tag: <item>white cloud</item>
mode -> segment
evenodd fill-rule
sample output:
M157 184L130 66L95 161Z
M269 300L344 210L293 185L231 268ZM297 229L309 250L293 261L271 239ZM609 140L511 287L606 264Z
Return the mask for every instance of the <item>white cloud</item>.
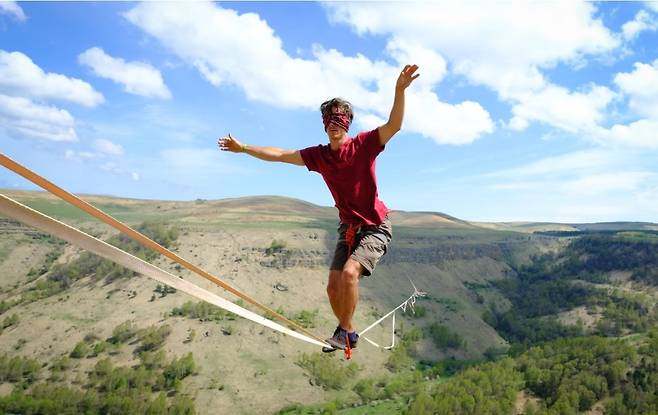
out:
M511 209L521 204L525 207L512 215L513 221L523 217L535 220L540 217L550 221L573 222L583 222L617 220L638 220L638 215L646 219L658 213L658 205L651 205L650 201L658 201L658 174L638 164L638 154L631 150L621 151L609 148L603 149L585 150L549 157L507 169L496 171L476 178L481 180L484 187L495 192L498 197L513 201ZM647 158L644 164L650 166Z
M0 128L4 129L8 134L17 137L23 137L40 139L52 141L76 141L77 137L74 127L74 119L67 111L54 107L37 104L23 97L16 97L0 94Z
M81 80L54 73L46 73L27 56L20 52L7 52L0 49L0 93L40 99L52 99L72 102L89 107L94 107L104 101L104 97L89 84Z
M404 62L415 63L421 68L428 69L422 71L422 76L413 82L417 86L423 86L427 88L431 88L442 80L447 73L447 63L444 58L433 50L418 44L411 44L401 39L391 39L386 46L387 52L398 62Z
M482 108L478 102L467 101L454 105L441 102L434 93L426 91L410 95L407 99L405 114L406 125L405 129L423 134L430 137L439 144L453 144L458 145L472 143L484 133L490 133L494 131L494 125L488 112Z
M593 132L593 137L601 143L609 145L627 147L634 147L652 149L658 149L658 120L641 119L627 125L617 124L608 129L600 128Z
M502 74L506 68L535 68L551 66L558 62L576 61L582 56L610 51L619 45L619 41L608 31L600 20L594 18L595 7L589 3L579 2L512 2L486 4L470 2L434 2L415 3L413 7L402 7L394 3L351 3L335 2L325 3L333 21L349 24L358 32L393 36L397 39L405 39L409 44L420 45L433 49L457 64L472 62L479 63L494 62ZM487 79L487 84L497 84L496 79ZM560 22L560 30L555 31L555 22Z
M107 154L97 151L77 151L70 149L65 151L64 156L66 160L72 161L80 163L84 163L91 169L99 169L104 177L106 172L120 178L121 182L125 184L128 179L134 182L142 180L140 174L134 171L130 171L123 163L117 163L117 159L108 159ZM157 170L163 166L159 165L147 166L147 169L153 170Z
M27 18L24 12L20 6L14 1L10 0L2 0L0 3L0 14L7 14L12 16L18 20L18 21L23 22L27 20Z
M656 174L644 171L623 171L619 172L595 174L579 177L561 184L560 186L562 191L569 196L584 197L611 193L622 192L628 194L632 194L639 190L643 184L652 179L655 179Z
M77 152L69 149L65 151L65 158L68 160L82 161L98 159L101 155L100 153L87 151L81 151Z
M658 149L658 59L651 64L636 62L633 71L624 73L618 73L613 80L623 95L628 98L628 108L638 118L627 124L616 124L609 127L597 127L588 132L589 136L598 143L618 148L625 147L651 149Z
M184 61L195 66L212 85L234 85L242 89L248 98L281 107L317 110L318 104L333 96L343 96L351 100L357 110L357 123L360 115L365 113L363 123L367 124L379 119L387 119L392 102L394 85L403 63L413 54L418 54L425 76L408 91L409 102L422 101L430 106L416 106L416 116L408 116L405 121L404 130L416 132L442 143L462 143L472 141L493 130L493 124L488 113L476 102L466 102L454 105L441 102L431 90L446 72L446 61L430 48L408 42L404 39L392 40L387 45L388 52L399 64L393 65L383 61L372 61L363 55L347 56L338 51L315 45L312 51L312 60L289 56L282 47L282 42L269 25L257 15L252 13L240 14L212 3L195 2L182 5L171 3L142 3L124 15L127 19L157 39ZM436 128L429 129L427 120L435 118L437 114L442 114L449 125L439 135Z
M653 119L658 120L658 59L651 64L636 62L633 71L629 73L620 73L615 76L614 81L619 87L622 92L629 96L629 106L636 114Z
M105 139L98 139L94 141L94 146L98 152L108 155L119 156L124 155L124 150L122 146L114 143L109 140Z
M650 1L645 1L644 3L647 8L654 11L658 13L658 1L654 0L648 0Z
M124 154L124 150L122 146L106 139L97 139L93 141L92 146L94 151L87 150L81 151L76 151L69 149L65 151L65 158L68 160L82 161L107 159L107 157L117 156L121 156ZM108 171L112 171L121 173L125 173L116 168L114 163L108 161L100 167ZM108 168L107 166L112 166L112 169ZM101 167L106 166L106 168Z
M171 98L171 94L164 82L161 74L159 70L148 64L140 62L127 62L120 58L113 57L104 52L102 48L93 47L80 54L78 58L79 62L88 66L93 70L95 74L101 77L106 78L123 85L125 91L132 94L148 97L154 97L167 99Z
M609 53L620 45L620 41L595 17L596 7L588 2L512 2L485 4L474 2L434 2L414 3L413 7L400 7L398 3L357 3L329 2L325 5L333 22L349 24L356 32L388 36L397 44L430 49L447 60L453 71L466 77L471 83L486 86L497 92L500 98L513 104L514 117L509 125L517 129L525 128L531 121L540 121L568 131L588 127L604 118L603 110L611 98L610 92L601 87L590 86L590 93L574 92L550 83L541 72L562 62L580 68L587 57ZM584 123L562 110L564 104L585 117ZM559 31L554 25L559 21ZM546 106L537 104L542 101Z
M572 133L591 130L604 120L606 108L615 96L614 92L603 86L591 86L588 92L570 92L567 88L550 85L540 91L529 94L521 99L512 108L513 117L510 121L510 127L517 130L525 129L530 121L542 122Z
M608 150L595 149L597 150L583 150L545 158L516 167L502 170L486 174L485 177L498 178L508 178L520 180L525 180L529 177L554 178L561 177L565 175L582 174L604 170L620 157L613 152Z
M646 31L656 31L658 28L658 21L655 17L643 10L640 10L632 21L625 23L622 27L622 33L625 40L630 41L638 37L641 32Z

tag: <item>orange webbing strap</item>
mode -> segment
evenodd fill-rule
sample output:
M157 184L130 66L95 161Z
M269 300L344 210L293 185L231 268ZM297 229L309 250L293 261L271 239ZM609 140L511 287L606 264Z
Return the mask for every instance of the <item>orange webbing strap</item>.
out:
M235 295L308 336L323 343L323 340L309 332L299 325L266 306L261 304L252 298L204 270L186 260L142 234L61 188L1 153L0 154L0 164L64 200L125 234L143 245L156 251L193 272L221 287Z
M345 236L346 242L348 246L348 257L351 255L355 247L357 234L360 230L360 226L359 226L352 224L348 224L348 227L345 233Z
M349 333L346 332L346 339L344 353L346 360L350 360L352 356L352 349L350 343L349 337Z

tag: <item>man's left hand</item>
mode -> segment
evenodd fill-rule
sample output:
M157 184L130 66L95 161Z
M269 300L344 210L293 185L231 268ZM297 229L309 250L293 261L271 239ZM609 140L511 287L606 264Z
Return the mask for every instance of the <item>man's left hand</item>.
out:
M420 76L420 74L414 74L418 70L418 66L414 64L415 65L406 65L400 74L397 81L396 86L396 90L405 90L414 80Z

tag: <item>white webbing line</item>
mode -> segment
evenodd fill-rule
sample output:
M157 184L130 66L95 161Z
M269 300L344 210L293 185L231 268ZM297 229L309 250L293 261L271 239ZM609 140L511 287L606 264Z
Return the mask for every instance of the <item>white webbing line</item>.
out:
M105 242L19 203L4 195L0 194L0 213L33 227L57 237L148 277L247 319L285 334L318 346L327 346L324 343L294 331L237 305L188 281L184 280L165 271L158 267L140 259Z
M414 306L417 298L426 296L426 293L418 290L413 283L409 277L407 276L414 289L414 293L406 300L398 306L363 330L357 333L367 341L374 346L379 348L390 349L395 346L395 312L399 309L406 311L407 306L411 307L412 311L414 310ZM392 342L390 346L382 346L362 335L364 334L391 315L393 315L392 320Z
M392 321L392 338L391 345L389 346L382 346L364 336L360 335L361 337L372 345L379 348L383 348L387 350L388 350L392 349L395 345L395 314L393 314Z

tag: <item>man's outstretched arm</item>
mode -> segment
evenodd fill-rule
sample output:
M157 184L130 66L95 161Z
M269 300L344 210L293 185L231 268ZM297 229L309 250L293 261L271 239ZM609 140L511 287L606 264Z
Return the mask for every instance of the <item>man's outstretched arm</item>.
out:
M299 150L289 150L273 147L267 147L247 145L241 143L229 134L227 137L221 137L218 141L219 150L240 153L245 153L257 158L267 161L282 162L301 166L305 165Z
M378 128L381 145L385 145L401 128L404 115L405 97L405 90L420 74L414 74L419 67L415 65L406 65L398 77L395 88L395 95L393 105L388 122Z

